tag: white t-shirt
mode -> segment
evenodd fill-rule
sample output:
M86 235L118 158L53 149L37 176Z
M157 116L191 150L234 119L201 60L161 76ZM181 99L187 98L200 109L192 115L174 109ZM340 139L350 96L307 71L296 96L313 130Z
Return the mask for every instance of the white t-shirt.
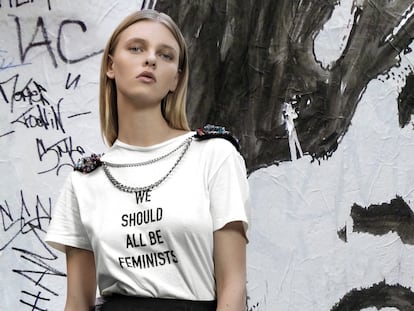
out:
M249 215L249 193L244 160L231 143L223 139L214 138L202 141L194 139L178 165L160 185L150 191L131 193L121 191L112 184L101 167L87 174L73 172L68 178L58 201L45 240L52 246L64 252L65 245L94 251L100 295L109 295L114 293L144 297L170 298L194 300L216 300L213 255L213 232L233 221L242 221L247 234L247 227ZM174 149L195 132L189 133L150 147L136 147L117 141L100 160L112 163L135 163L157 158ZM129 186L140 187L149 185L165 176L177 160L183 149L179 149L167 157L154 163L137 167L119 168L109 167L111 174L121 183Z

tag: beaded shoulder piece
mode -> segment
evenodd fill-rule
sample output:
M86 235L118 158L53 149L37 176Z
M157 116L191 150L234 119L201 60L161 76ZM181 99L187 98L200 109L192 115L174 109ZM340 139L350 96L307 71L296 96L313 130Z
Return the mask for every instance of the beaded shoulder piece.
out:
M225 127L208 124L200 128L198 128L194 137L199 140L204 140L214 138L222 138L227 140L233 144L236 150L240 152L240 145L238 139L225 129ZM91 154L91 156L80 158L74 166L74 171L78 171L82 173L89 173L102 166L101 155Z
M92 155L88 157L84 157L78 160L76 164L74 166L74 171L78 171L84 173L89 173L93 171L102 165L102 163L100 159L101 155L91 154Z
M236 149L240 152L240 148L239 140L228 131L225 128L225 127L208 124L203 127L196 130L196 134L193 136L199 140L204 140L214 138L222 138L227 140L233 144Z

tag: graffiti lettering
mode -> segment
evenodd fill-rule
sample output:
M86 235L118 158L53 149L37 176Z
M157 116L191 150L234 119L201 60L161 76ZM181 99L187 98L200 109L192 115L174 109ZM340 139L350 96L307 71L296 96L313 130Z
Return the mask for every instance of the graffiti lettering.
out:
M30 299L34 299L34 303L30 303L22 299L20 299L20 302L25 305L26 305L33 309L30 310L48 311L47 310L47 309L40 308L37 304L41 301L50 301L50 299L46 298L41 296L41 292L39 292L36 294L30 293L26 291L21 291L22 294L26 294L24 295L30 296Z
M9 79L4 81L0 82L0 94L5 102L10 105L10 112L13 113L14 111L14 105L17 101L18 103L22 102L31 105L38 103L44 106L48 105L49 106L51 105L45 94L48 90L39 83L30 78L21 90L17 90L17 86L19 81L19 74L16 74ZM7 92L7 86L11 86L10 92Z
M47 261L54 261L58 258L46 244L41 237L50 221L52 204L50 197L45 201L40 199L38 195L36 195L34 206L27 205L23 190L20 190L20 208L11 208L6 200L0 205L0 211L3 233L0 247L0 251L5 249L20 235L32 234L34 242L40 243L41 247L36 244L36 252L24 248L12 247L12 250L20 254L20 258L24 261L24 269L12 269L12 272L24 277L24 279L29 280L33 285L55 296L59 294L46 285L46 278L51 277L66 277L65 273L51 266ZM31 308L30 310L47 310L39 306L40 303L49 301L51 300L39 291L35 294L25 291L20 291L28 297L20 298L20 303ZM28 266L34 264L34 268ZM16 215L12 212L16 211Z
M48 198L46 203L41 201L37 194L36 197L35 205L33 209L29 209L24 196L22 189L20 192L20 209L15 208L11 209L6 199L0 206L0 214L2 222L2 229L5 234L2 235L2 241L0 245L0 251L4 250L16 238L20 235L25 235L31 233L31 232L36 234L36 230L45 231L46 224L50 223L51 215L51 210L52 206L50 197ZM17 211L20 210L19 216L14 215L11 211Z
M38 48L42 48L46 49L54 67L57 68L58 66L57 60L52 47L52 40L49 39L47 29L44 21L42 17L38 17L34 32L30 41L25 48L23 47L22 34L23 33L20 18L17 16L12 15L16 24L18 42L18 46L21 64L24 64L27 54L31 49ZM57 51L60 58L65 64L71 64L83 61L98 54L102 53L103 50L101 50L87 54L81 57L73 59L68 58L62 51L62 43L61 41L64 36L63 29L72 24L77 25L84 34L87 30L87 26L83 21L77 20L64 20L60 23L57 38ZM40 32L41 39L36 39Z
M40 127L46 129L44 130L53 129L65 133L61 117L60 108L60 104L63 99L60 99L56 107L52 106L48 107L43 107L40 105L35 105L34 107L30 107L17 118L10 124L18 123L22 124L27 128L33 128Z
M71 78L71 73L69 73L67 77L66 84L65 86L66 90L67 90L73 86L73 87L75 90L77 86L81 77L81 76L79 73L72 81Z
M17 64L15 62L15 58L9 54L7 50L0 50L0 72L11 68L14 68L22 66L28 65L31 63Z
M12 0L4 1L0 0L0 9L4 7L14 8L18 8L24 5L29 4L33 4L34 0L24 0L26 1L18 0ZM51 9L51 5L50 0L47 0L47 2L49 12ZM2 4L5 3L4 5Z
M45 146L45 145L42 139L37 138L36 141L38 155L41 162L45 161L47 159L53 159L49 162L53 164L51 167L45 170L38 173L38 174L42 174L56 170L56 175L58 175L61 168L65 166L73 167L75 163L74 154L76 153L81 156L85 153L84 149L80 146L74 146L72 142L72 137L67 137L49 146ZM66 156L67 158L66 162L62 159Z
M61 46L62 31L63 27L69 24L73 24L77 25L81 28L82 32L86 32L87 28L85 24L81 21L77 20L66 20L62 21L59 28L57 44L57 48L59 55L64 62L68 64L71 64L83 61L91 57L99 54L103 52L103 50L97 51L98 52L93 52L82 57L75 59L69 59L63 54Z
M49 288L45 285L42 282L46 276L54 276L65 277L66 274L54 268L45 262L45 260L54 260L57 258L49 249L44 243L39 236L37 236L39 240L43 245L44 247L52 256L51 258L46 258L35 253L24 249L17 248L13 248L14 251L21 253L21 257L25 262L25 267L29 264L34 264L36 267L36 269L27 269L23 270L19 269L13 269L12 271L22 276L26 279L33 283L34 285L39 287L54 295L54 296L58 296L58 293Z

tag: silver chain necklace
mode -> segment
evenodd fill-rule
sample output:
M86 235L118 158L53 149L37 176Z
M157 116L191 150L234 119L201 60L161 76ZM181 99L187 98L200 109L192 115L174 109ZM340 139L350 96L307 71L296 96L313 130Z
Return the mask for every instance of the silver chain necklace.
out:
M167 179L172 172L177 166L184 156L190 145L194 137L189 137L182 143L177 147L171 151L163 155L153 159L147 161L127 164L119 164L102 161L102 166L105 173L108 178L113 185L118 189L125 192L131 193L151 190L159 185ZM126 167L137 167L151 164L161 160L167 157L172 154L181 148L184 148L174 164L167 173L166 175L161 178L157 181L147 186L139 187L134 187L122 184L113 176L109 170L109 167L121 168Z
M148 160L148 161L133 163L119 164L117 163L105 162L108 167L120 168L131 167L136 167L148 165L154 163L163 159L174 153L188 143L190 142L188 141L193 139L190 137L185 140L178 146L174 149L165 154L153 159Z

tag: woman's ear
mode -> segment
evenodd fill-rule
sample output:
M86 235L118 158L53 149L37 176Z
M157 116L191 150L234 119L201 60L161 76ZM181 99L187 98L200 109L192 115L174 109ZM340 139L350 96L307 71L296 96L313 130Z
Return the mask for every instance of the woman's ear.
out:
M171 93L175 91L178 85L179 79L180 81L181 69L178 69L178 70L172 82L170 89L169 89Z
M113 67L114 66L113 59L111 55L108 55L108 59L107 70L106 74L109 79L114 79L115 77L115 75Z

